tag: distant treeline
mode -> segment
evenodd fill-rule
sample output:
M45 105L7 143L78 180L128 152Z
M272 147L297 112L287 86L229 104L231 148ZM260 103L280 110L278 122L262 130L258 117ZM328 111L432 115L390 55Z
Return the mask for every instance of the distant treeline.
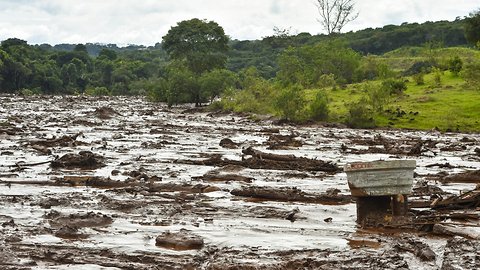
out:
M156 79L164 76L168 55L159 43L149 47L136 45L120 47L114 44L63 44L52 46L47 44L37 45L30 45L25 41L14 38L2 41L0 48L0 92L12 93L22 91L47 94L69 94L91 92L98 94L129 95L144 94L157 83ZM451 22L445 21L416 24L405 23L399 26L389 25L382 28L364 30L337 35L346 41L352 49L364 55L371 54L381 54L405 46L417 46L431 42L445 47L467 45L464 35L463 19ZM317 44L332 37L302 33L292 35L286 31L277 31L274 35L258 40L247 41L231 40L229 44L230 49L227 54L227 68L236 73L249 67L255 67L261 76L268 79L275 77L279 69L278 57L286 48Z

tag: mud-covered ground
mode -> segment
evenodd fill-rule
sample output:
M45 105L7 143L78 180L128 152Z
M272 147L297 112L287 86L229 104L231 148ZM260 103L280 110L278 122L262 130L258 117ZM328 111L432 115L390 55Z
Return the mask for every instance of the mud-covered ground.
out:
M412 202L440 205L437 200L474 190L480 181L480 136L476 134L443 134L433 130L429 132L386 130L354 130L335 127L276 125L273 120L251 121L246 116L208 112L186 107L169 108L134 98L29 97L1 96L0 102L0 269L480 269L479 205L474 202L448 211L416 208L412 215L428 214L437 217L440 225L466 232L461 235L420 227L364 229L356 225L356 205L349 191L343 165L350 162L384 159L413 159L417 161Z

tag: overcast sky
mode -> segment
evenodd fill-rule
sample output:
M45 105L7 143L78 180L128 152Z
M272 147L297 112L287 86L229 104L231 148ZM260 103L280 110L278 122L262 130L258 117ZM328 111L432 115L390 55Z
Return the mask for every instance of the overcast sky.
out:
M31 44L88 43L86 42L115 43L120 45L135 44L152 45L160 41L170 28L180 21L193 18L213 20L220 24L232 39L257 39L273 34L273 27L284 29L290 28L293 33L306 32L316 34L324 32L317 21L318 13L313 0L0 0L0 41L14 36L26 40ZM356 30L379 27L389 24L400 24L404 22L419 22L445 20L454 20L457 16L463 17L480 7L480 0L356 0L356 6L360 14L356 20L345 27L344 31Z

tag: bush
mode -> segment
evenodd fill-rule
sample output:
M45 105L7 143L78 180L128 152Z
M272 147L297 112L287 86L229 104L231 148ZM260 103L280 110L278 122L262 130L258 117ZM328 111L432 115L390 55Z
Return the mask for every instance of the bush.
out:
M434 84L436 87L440 87L441 85L441 78L443 74L443 73L440 69L436 68L433 69L434 80Z
M96 87L94 88L90 88L86 89L85 94L89 96L110 96L111 94L109 90L105 87Z
M373 114L370 109L368 105L368 101L363 97L360 101L352 103L347 105L348 110L348 114L347 125L352 128L372 128L376 126L375 121L373 118Z
M458 76L459 73L462 69L463 65L463 61L457 56L454 56L456 57L450 59L448 63L448 68L450 71L454 76Z
M424 75L426 74L422 73L417 73L419 74L414 74L412 77L416 84L417 85L423 85L425 84Z
M35 95L34 91L33 91L29 89L25 88L20 90L19 91L19 95L24 96L31 96Z
M393 94L397 94L398 95L403 93L407 88L406 84L403 80L395 79L389 79L382 82L382 88L383 90L391 95Z
M309 114L311 119L318 121L322 121L327 120L329 114L328 103L328 98L326 94L322 91L320 91L316 94L315 98L309 106Z
M370 104L374 111L378 112L382 111L384 106L389 103L390 92L383 87L380 87L369 84L367 84L366 89L368 97L368 103Z
M465 66L461 72L460 74L461 76L466 82L468 86L478 89L480 89L480 62L474 62L476 63L471 63Z
M412 66L403 73L404 76L409 76L420 73L430 73L432 69L433 68L437 66L438 65L434 62L430 61L418 61L420 62L415 62Z
M303 111L305 106L305 101L302 88L297 85L293 85L295 86L288 87L282 90L278 97L276 98L274 106L282 118L291 121L297 121L301 120Z

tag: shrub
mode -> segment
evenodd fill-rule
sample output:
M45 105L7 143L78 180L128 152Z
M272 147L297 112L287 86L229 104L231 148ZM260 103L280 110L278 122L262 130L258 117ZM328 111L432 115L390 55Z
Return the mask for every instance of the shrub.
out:
M440 87L441 85L441 79L443 72L439 69L438 68L434 68L433 70L434 80L434 84L436 87Z
M403 80L395 79L388 79L382 82L382 90L390 94L402 94L407 88L406 84Z
M111 94L109 90L105 87L96 87L94 88L90 88L86 89L85 94L89 96L110 96Z
M366 90L368 97L368 101L374 111L378 112L382 111L384 106L389 103L390 92L383 87L381 87L375 86L371 84L367 84L366 86Z
M302 88L297 85L293 85L295 86L288 87L282 90L278 97L276 99L274 105L281 117L287 120L293 121L297 121L301 120L303 111L305 106L305 101Z
M426 74L422 73L416 73L418 74L414 74L412 77L416 84L417 85L423 85L425 84L424 75Z
M474 62L476 63L471 63L465 66L461 72L460 74L462 78L466 81L467 85L474 88L480 89L480 62Z
M24 89L19 90L19 94L22 96L31 96L35 95L34 91L31 90L26 88L22 88Z
M363 97L360 101L351 103L347 105L348 111L347 125L352 128L371 128L375 127L375 121L373 118L373 114L370 109L368 105L368 101Z
M418 61L420 62L415 62L412 66L403 73L404 76L409 76L420 73L427 73L431 72L432 68L436 67L438 65L434 62L430 61Z
M448 63L448 68L450 71L454 76L458 76L459 73L462 69L463 65L463 61L457 56L454 56L456 57L450 59Z
M309 114L311 119L318 121L323 121L327 119L329 114L328 103L328 98L326 94L322 91L320 91L316 94L315 98L309 106Z

